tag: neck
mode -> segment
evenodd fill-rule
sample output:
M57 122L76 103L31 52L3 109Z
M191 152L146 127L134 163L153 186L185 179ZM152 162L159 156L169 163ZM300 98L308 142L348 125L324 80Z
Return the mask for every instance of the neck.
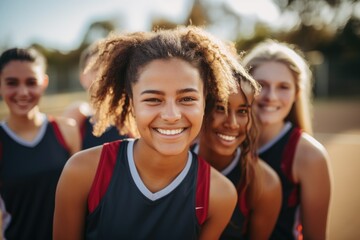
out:
M259 147L261 147L270 141L274 138L280 133L283 128L285 124L285 122L279 122L279 123L268 125L262 125L261 127L259 139Z
M21 129L38 128L42 125L43 121L42 114L37 107L33 109L26 115L22 116L21 116L13 114L10 114L6 120L6 121L8 125L12 130Z
M188 160L188 149L182 153L175 156L166 156L162 155L156 151L145 144L141 138L135 142L134 151L133 155L136 168L143 182L150 191L156 192L162 189L171 183L181 172L184 168Z
M31 114L30 112L25 116L21 116L10 114L8 118L6 120L8 127L18 136L23 139L28 141L32 141L37 135L44 121L42 112L37 111L31 111Z
M206 140L200 140L199 146L199 150L198 155L208 162L209 164L217 170L220 171L224 170L232 161L236 153L236 152L230 155L223 155L219 154L212 148L207 145Z

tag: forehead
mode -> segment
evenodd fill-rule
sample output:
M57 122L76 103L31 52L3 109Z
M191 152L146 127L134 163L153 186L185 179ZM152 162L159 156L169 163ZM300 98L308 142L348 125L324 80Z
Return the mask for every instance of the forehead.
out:
M240 89L240 87L238 87L238 91L237 93L233 93L229 95L228 104L228 105L233 107L237 107L241 105L248 104L246 99L249 99L247 100L251 101L252 96L249 91L247 94L246 91Z
M280 62L274 61L269 61L267 62L261 63L260 65L256 67L252 73L252 75L255 79L259 81L286 82L290 82L294 83L294 79L293 75L291 71L286 64Z
M203 82L200 76L199 70L191 65L191 64L183 60L175 58L171 59L162 60L154 60L149 63L144 67L140 70L138 81L133 85L133 89L145 89L152 88L160 90L164 92L169 92L176 91L183 88L193 88L201 92L203 88Z
M13 78L20 79L35 78L39 78L44 75L43 68L38 64L32 62L26 61L21 61L17 60L15 61L11 61L4 66L1 73L0 74L1 79Z

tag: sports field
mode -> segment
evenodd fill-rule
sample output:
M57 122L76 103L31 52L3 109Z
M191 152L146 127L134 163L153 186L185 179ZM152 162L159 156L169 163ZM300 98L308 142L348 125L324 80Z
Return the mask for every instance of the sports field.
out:
M354 100L352 101L333 101L325 102L319 101L315 103L314 121L315 129L315 136L320 142L324 144L328 151L331 159L331 169L333 173L333 189L332 200L330 208L329 229L330 240L356 240L360 239L360 218L358 217L360 212L360 189L359 185L360 181L360 100Z

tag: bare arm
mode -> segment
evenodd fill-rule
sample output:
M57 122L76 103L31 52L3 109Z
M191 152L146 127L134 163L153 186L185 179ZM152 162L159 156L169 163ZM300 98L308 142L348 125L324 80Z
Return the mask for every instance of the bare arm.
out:
M78 127L76 123L73 119L62 117L58 117L56 120L58 124L63 136L66 143L69 148L71 155L75 154L76 152L80 151L81 145L81 141L80 132Z
M205 222L201 230L200 236L199 240L214 240L219 239L220 236L228 223L229 222L235 207L237 200L237 193L235 188L231 182L228 179L212 168L211 169L211 177L210 188L209 205L208 218Z
M87 199L95 174L100 155L101 147L95 148L79 152L69 159L63 171L59 180L56 192L55 207L54 215L53 236L54 240L59 240L63 239L70 240L75 240L84 239L85 221L87 210Z
M269 239L279 215L282 200L281 183L279 178L275 171L264 162L259 160L256 168L255 181L259 182L253 186L258 189L252 190L257 193L251 194L255 197L250 198L251 210L251 214L249 220L248 233L249 239L258 240L265 240Z
M303 134L304 135L300 141L294 160L294 176L297 177L301 188L301 213L304 239L327 239L327 222L331 191L331 180L329 166L329 158L327 153L323 146L310 136Z
M84 101L78 101L80 102L75 102L67 107L65 109L63 113L62 114L63 117L74 119L79 127L80 127L86 117L92 115L92 110L89 104L90 103L88 103Z

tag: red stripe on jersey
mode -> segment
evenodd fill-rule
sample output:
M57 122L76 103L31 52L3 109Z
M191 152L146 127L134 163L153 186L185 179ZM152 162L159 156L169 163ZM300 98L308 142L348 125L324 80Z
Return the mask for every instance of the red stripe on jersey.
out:
M292 169L294 158L296 147L302 133L302 132L299 128L295 128L291 134L291 135L285 148L282 158L281 168L287 178L294 183L295 183L293 178Z
M210 165L204 160L200 157L198 157L198 169L197 180L196 201L196 207L195 209L197 218L200 225L204 223L207 218L208 214L209 199L210 183Z
M57 123L53 117L49 116L48 118L50 123L52 126L54 130L55 134L56 137L60 144L69 152L70 152L70 148L68 146L63 136Z
M106 142L103 146L100 158L99 163L93 183L89 193L88 202L88 209L91 214L96 208L105 194L112 177L116 162L121 140L113 142L107 143Z

